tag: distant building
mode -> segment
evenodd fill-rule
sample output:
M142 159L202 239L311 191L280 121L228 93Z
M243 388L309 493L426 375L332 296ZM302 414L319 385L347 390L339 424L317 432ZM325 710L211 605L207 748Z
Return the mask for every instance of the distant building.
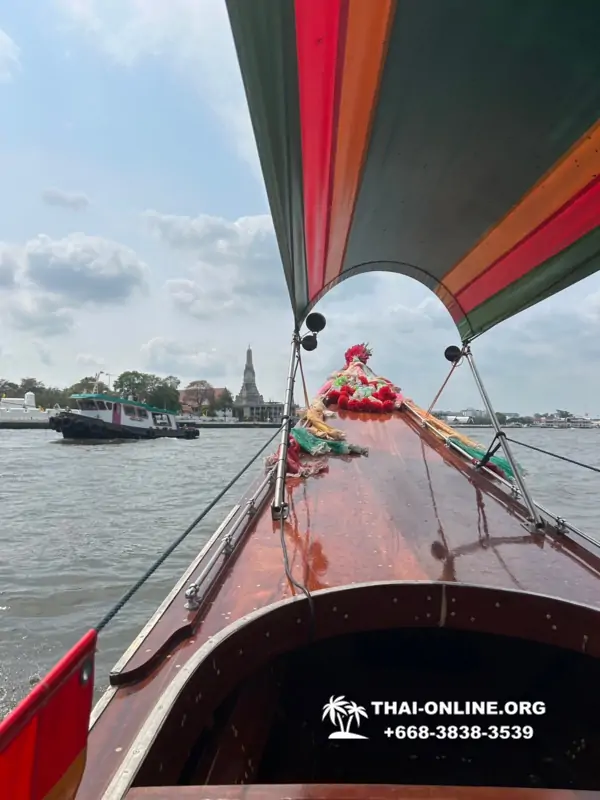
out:
M487 416L487 412L482 410L471 408L466 408L460 412L458 416L465 417L470 417L474 418Z
M256 379L251 346L247 350L242 386L234 402L234 407L243 419L253 421L268 421L280 423L283 417L283 403L269 401L265 402L256 385Z
M263 397L259 392L256 383L256 378L251 347L249 346L247 350L242 386L239 394L235 399L235 403L236 407L245 408L253 408L262 406L264 402Z
M215 404L226 390L225 387L214 388L211 384L204 380L194 381L187 387L179 392L180 402L183 413L198 413L207 408Z

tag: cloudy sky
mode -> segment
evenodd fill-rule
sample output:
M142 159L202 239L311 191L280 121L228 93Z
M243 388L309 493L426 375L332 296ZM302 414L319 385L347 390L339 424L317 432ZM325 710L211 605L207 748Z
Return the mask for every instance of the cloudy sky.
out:
M185 381L201 377L239 391L247 344L253 347L259 388L266 398L283 398L291 317L224 5L220 0L57 0L32 3L0 2L0 377L34 376L52 385L65 385L100 368L114 375L127 368L177 374ZM498 410L528 412L565 408L600 416L600 279L597 275L476 340L472 348ZM335 289L318 307L329 319L318 351L304 358L311 393L332 369L339 366L346 347L367 340L374 348L373 368L397 382L417 402L427 407L448 370L442 351L458 339L448 313L429 291L403 276L372 275L356 277ZM482 405L464 366L438 404L446 409Z

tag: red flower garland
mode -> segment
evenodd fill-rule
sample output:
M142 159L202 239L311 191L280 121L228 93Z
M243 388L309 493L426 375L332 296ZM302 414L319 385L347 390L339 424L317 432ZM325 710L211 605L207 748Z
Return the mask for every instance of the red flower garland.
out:
M361 363L366 364L372 354L372 352L368 346L364 343L355 345L348 349L345 353L345 360L346 366L350 365L354 357L357 357Z
M355 411L366 413L392 413L402 401L401 395L397 394L389 383L383 383L381 378L370 380L360 369L354 371L350 377L351 383L347 383L340 386L332 386L326 393L323 398L326 405L337 405L339 409ZM354 359L358 359L359 363L365 365L372 353L366 344L359 344L350 348L345 352L346 370L350 367ZM375 390L371 395L364 397L357 397L355 393L357 389L359 390L364 386Z

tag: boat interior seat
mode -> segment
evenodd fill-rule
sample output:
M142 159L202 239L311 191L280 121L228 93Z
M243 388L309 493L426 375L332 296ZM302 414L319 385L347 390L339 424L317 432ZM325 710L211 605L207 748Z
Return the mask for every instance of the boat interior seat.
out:
M187 797L183 787L203 787L201 798L227 800L280 797L341 798L334 785L374 783L447 786L471 784L471 794L447 796L476 798L474 788L490 780L501 786L594 788L600 747L600 699L594 692L600 677L600 611L553 598L503 589L420 581L359 584L313 594L314 618L304 597L288 598L230 625L193 656L164 694L155 729L148 725L143 735L153 742L132 782L147 794L129 795L135 798ZM380 718L372 702L408 699L460 702L479 700L543 702L546 715L518 721L536 729L527 746L503 741L505 767L495 774L498 742L457 741L447 761L439 761L436 741L421 742L418 757L394 738L385 739L385 727L408 724L393 711ZM357 759L334 738L323 714L324 705L335 695L358 703L368 711L368 720L360 723L361 758ZM323 794L258 793L258 785L328 785ZM247 793L218 793L215 787L243 785ZM420 796L405 792L380 795L382 799ZM374 800L378 794L352 794L351 798ZM450 723L438 717L431 725Z

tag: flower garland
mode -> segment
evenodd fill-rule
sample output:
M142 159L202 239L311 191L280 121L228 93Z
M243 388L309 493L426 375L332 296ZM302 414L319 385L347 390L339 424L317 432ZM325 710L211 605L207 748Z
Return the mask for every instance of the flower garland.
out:
M350 366L350 365L355 359L366 365L373 352L367 344L363 343L361 344L355 345L348 349L344 354L346 367Z
M318 396L326 406L336 404L341 409L369 413L389 413L401 408L403 397L399 389L386 378L376 376L366 363L373 353L366 344L358 344L348 349L345 354L346 365L344 369L333 374L328 381L321 389Z

